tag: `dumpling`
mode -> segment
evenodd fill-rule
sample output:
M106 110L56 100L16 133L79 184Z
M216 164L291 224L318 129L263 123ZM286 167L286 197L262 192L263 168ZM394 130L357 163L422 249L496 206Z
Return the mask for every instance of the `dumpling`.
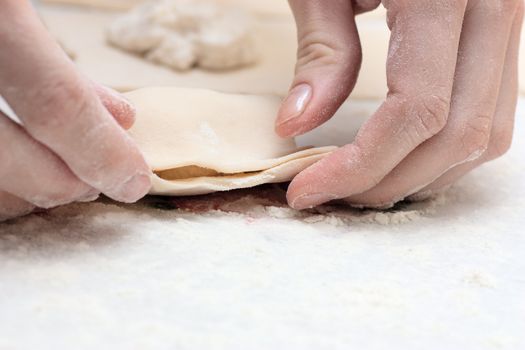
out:
M208 90L167 87L153 87L130 92L125 95L137 108L137 121L129 133L141 149L153 171L151 194L183 196L204 194L221 191L252 187L267 183L287 182L300 172L333 151L337 147L307 148L298 148L294 140L281 138L274 133L274 122L280 102L279 98L271 96L238 95L221 93Z

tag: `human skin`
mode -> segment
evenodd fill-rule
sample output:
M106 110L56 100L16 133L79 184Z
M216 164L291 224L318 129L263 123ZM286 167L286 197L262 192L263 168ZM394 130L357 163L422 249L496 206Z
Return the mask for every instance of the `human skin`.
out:
M355 140L301 173L292 182L288 191L288 204L297 209L304 209L342 198L354 206L387 207L406 198L421 199L446 188L471 170L504 154L511 145L518 92L518 53L524 6L523 0L383 0L391 35L387 66L388 95L378 110L361 128ZM358 76L361 60L361 49L354 17L360 13L373 10L381 4L381 0L289 0L297 22L299 46L295 77L288 97L284 102L278 115L276 130L283 137L296 136L312 130L331 118L352 91Z
M134 109L127 101L116 93L92 82L80 74L40 21L28 0L6 0L1 3L0 20L0 39L2 46L0 53L0 92L20 119L21 124L15 123L0 111L0 221L26 214L37 208L50 208L77 201L88 201L96 199L100 193L121 202L133 202L144 196L150 188L149 168L140 151L125 131L134 122Z

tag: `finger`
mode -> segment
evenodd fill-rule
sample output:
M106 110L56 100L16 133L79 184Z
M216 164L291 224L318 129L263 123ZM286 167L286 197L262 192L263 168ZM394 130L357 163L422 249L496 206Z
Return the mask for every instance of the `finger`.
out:
M451 168L478 158L484 154L488 147L493 120L499 93L512 24L516 10L516 3L512 6L504 7L506 3L497 1L503 8L489 8L489 2L483 2L467 8L458 55L459 59L457 64L450 115L447 125L440 133L423 144L414 151L374 188L369 191L349 198L348 202L370 206L382 206L395 203L418 191L434 181Z
M93 87L94 87L102 103L115 119L120 126L127 130L133 126L135 120L135 116L136 110L128 100L123 96L114 90L105 86L93 82Z
M371 11L375 9L381 4L381 0L353 0L353 5L354 13L356 14L360 14Z
M353 89L357 78L361 62L361 48L358 34L354 19L352 4L349 0L330 0L326 1L306 0L289 0L290 4L295 16L298 30L298 39L299 45L295 76L288 96L283 103L279 112L276 124L276 130L278 134L284 137L296 136L314 128L331 118Z
M6 192L0 191L0 222L26 215L32 212L36 207L30 203L12 195Z
M0 55L0 92L20 118L29 134L57 154L70 168L77 177L115 200L126 202L133 202L146 194L150 187L149 169L140 151L131 139L104 108L90 82L78 74L74 66L46 31L28 2L24 1L7 1L0 13L0 35L3 45Z
M336 198L345 198L365 191L375 186L416 147L439 132L445 126L448 116L459 42L466 1L450 0L436 2L431 0L417 1L392 1L383 1L388 12L388 22L392 32L387 65L387 73L389 92L387 99L378 110L364 125L359 132L353 144L345 146L297 176L291 184L288 194L289 204L298 209L314 206Z
M420 193L410 199L417 199L427 197L440 190L448 187L470 171L484 163L500 157L508 151L511 146L512 142L518 95L518 70L520 37L523 19L524 8L522 0L519 3L512 29L501 82L502 81L489 143L487 150L481 158L458 166L450 170L434 182L420 191Z
M49 208L98 196L98 192L78 179L61 160L48 149L33 139L23 128L0 113L0 139L2 144L0 148L0 189L41 208Z

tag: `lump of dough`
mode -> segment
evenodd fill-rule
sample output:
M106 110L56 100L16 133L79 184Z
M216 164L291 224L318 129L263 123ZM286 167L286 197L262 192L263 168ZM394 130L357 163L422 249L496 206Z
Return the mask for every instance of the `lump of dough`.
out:
M117 18L110 26L107 31L107 40L113 45L124 50L144 56L148 60L182 71L198 66L207 69L218 70L233 69L251 64L256 61L256 51L249 18L245 13L237 9L217 5L212 2L201 0L156 0L136 7L128 13Z
M146 58L156 63L162 64L181 71L191 69L195 62L195 49L193 44L186 39L178 35L170 35L168 38L164 39L159 46L147 53Z
M333 151L336 147L298 149L293 139L282 139L274 133L274 122L280 102L278 97L224 94L208 90L191 89L170 87L140 89L126 94L127 98L134 104L137 110L136 122L129 134L137 142L153 172L153 186L150 194L163 195L196 195L242 188L246 188L268 183L288 182L300 172Z

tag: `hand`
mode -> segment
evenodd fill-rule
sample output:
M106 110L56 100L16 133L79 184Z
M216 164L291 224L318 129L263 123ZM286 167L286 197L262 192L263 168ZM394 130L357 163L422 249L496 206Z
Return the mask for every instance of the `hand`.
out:
M290 185L288 199L292 207L302 209L318 205L334 199L346 199L350 204L373 207L389 206L410 196L424 197L448 186L472 169L505 153L511 144L518 90L517 75L518 52L524 5L522 0L383 0L388 13L388 25L391 30L391 39L387 64L388 96L376 113L364 124L354 142L340 149L298 175ZM297 22L299 38L298 62L292 88L279 113L276 130L282 136L295 136L315 128L330 118L350 94L357 78L361 60L360 44L354 17L357 13L371 10L379 6L381 0L289 0Z
M134 202L146 194L150 187L149 169L139 150L123 130L133 124L134 110L123 98L107 89L95 85L77 72L74 66L42 25L28 1L24 0L7 0L2 2L0 14L0 38L3 46L0 52L0 92L21 120L21 126L0 112L0 221L28 213L36 207L49 208L72 202L93 200L101 193L121 202Z

